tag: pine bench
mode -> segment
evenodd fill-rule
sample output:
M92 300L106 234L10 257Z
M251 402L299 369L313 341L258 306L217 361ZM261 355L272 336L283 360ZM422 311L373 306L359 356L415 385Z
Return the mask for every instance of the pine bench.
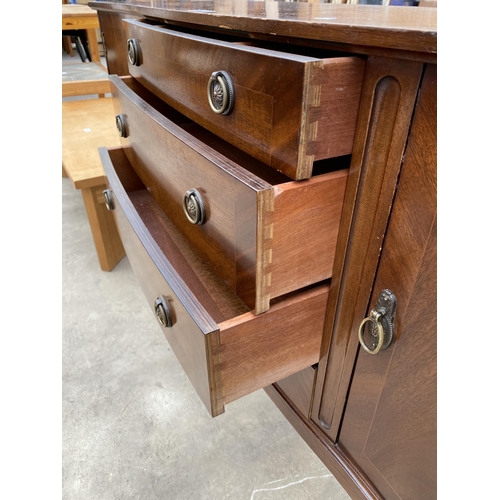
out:
M106 177L98 153L98 146L116 147L120 144L115 125L115 114L112 99L104 96L110 92L109 79L68 82L62 84L62 97L89 95L97 95L102 97L80 100L62 101L62 156L63 176L69 177L75 188L81 191L92 233L101 269L105 271L111 271L125 255L124 249L112 213L106 209L102 192L106 187Z

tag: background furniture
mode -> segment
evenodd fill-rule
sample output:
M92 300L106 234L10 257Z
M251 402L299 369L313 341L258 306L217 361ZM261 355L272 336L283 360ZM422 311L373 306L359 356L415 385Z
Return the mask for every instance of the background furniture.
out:
M147 74L148 65L128 60L127 32L137 19L168 21L170 29L178 26L182 38L203 35L212 40L214 53L232 36L245 44L276 50L277 44L318 56L325 50L357 56L365 65L349 170L326 308L314 314L321 322L322 335L315 362L282 379L276 378L265 388L271 398L353 498L436 498L436 88L437 84L436 9L277 2L229 1L198 10L199 5L189 6L152 1L147 7L132 0L123 2L90 2L90 6L97 9L106 41L108 72L120 76L131 75L173 106L181 107L171 92L162 93ZM197 361L212 362L209 384L217 388L224 371L224 357L228 344L216 344L215 335L205 337L207 350L189 350L191 329L186 327L181 361L188 359L194 378L205 372L196 369ZM360 338L373 340L375 346L381 338L376 304L390 292L397 297L396 313L382 329L384 333L395 327L391 344L373 355L360 348ZM132 153L127 159L114 153L119 171L132 165L139 172L140 150L148 151L148 139L129 143L126 131L120 143ZM261 332L274 334L280 320L271 320L263 330L251 331L241 339L240 350L258 348ZM288 357L289 366L303 354L295 340L297 333L292 326L280 336L281 344L292 344L297 355ZM128 206L116 216L122 225L136 223ZM144 187L133 175L127 180L129 192L145 193ZM164 322L164 332L176 354L175 335ZM158 284L152 273L146 273L143 288ZM235 95L243 93L247 82L237 82ZM141 262L149 263L145 253L136 261L140 275ZM288 309L291 318L304 308ZM190 101L180 111L190 113ZM224 399L225 384L217 397ZM166 320L159 307L156 315Z
M101 64L96 31L99 27L99 23L96 12L86 5L70 4L62 4L62 30L70 32L74 30L86 30L89 50L90 52L90 61Z
M111 146L120 144L114 125L114 110L112 99L103 96L110 91L108 79L67 82L62 85L62 97L103 95L101 98L68 101L62 102L62 153L63 173L70 178L75 188L81 191L85 205L101 269L105 271L111 271L125 254L112 214L106 210L102 193L106 186L106 178L98 154L98 147L105 145Z
M90 61L91 56L89 48L87 35L85 30L66 30L62 33L70 38L70 44L75 43L78 52L82 62Z

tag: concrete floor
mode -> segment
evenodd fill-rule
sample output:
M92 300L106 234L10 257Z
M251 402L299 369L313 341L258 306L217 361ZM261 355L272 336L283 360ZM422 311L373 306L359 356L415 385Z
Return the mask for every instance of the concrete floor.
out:
M62 178L62 466L62 498L69 500L153 499L262 500L288 499L339 500L350 498L336 480L309 448L262 390L226 406L226 413L214 419L210 417L168 345L144 297L126 256L110 274L100 270L81 194L73 188L70 180Z

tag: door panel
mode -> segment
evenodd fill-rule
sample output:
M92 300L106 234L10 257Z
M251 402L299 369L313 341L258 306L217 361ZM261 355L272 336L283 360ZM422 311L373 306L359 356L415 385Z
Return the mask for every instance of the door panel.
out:
M381 58L369 58L367 63L355 144L344 202L325 324L325 328L311 414L311 419L332 442L336 443L357 353L357 326L362 320L368 306L397 185L422 75L424 65L416 62Z
M436 71L433 65L426 69L412 126L408 145L374 286L369 310L374 307L381 290L389 288L396 296L398 301L395 323L395 337L391 346L375 355L359 350L338 443L342 449L361 469L385 498L431 499L436 497L436 250L437 243L436 228Z

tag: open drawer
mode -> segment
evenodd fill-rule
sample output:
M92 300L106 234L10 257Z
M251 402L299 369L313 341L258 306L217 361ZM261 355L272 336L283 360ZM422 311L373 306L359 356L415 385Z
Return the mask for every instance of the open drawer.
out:
M311 55L293 53L293 46L281 47L267 43L265 48L256 46L256 41L247 40L243 43L213 39L191 33L186 33L149 22L129 19L122 22L128 42L129 73L138 81L170 105L203 127L268 165L295 180L309 178L312 174L314 161L351 154L353 145L365 65L365 60L356 56L345 57L331 52L311 51Z
M328 291L328 282L274 300L269 311L256 316L191 248L189 244L169 220L137 175L122 148L112 149L100 148L99 152L108 180L109 189L105 191L105 202L114 214L126 252L141 287L172 349L200 397L213 416L223 413L225 404L286 377L318 362Z
M348 173L345 162L340 159L324 161L331 170L301 181L293 181L200 127L162 102L134 79L111 76L110 80L122 137L121 144L136 173L169 218L197 252L204 258L249 308L259 313L268 310L272 299L330 278L332 271Z

